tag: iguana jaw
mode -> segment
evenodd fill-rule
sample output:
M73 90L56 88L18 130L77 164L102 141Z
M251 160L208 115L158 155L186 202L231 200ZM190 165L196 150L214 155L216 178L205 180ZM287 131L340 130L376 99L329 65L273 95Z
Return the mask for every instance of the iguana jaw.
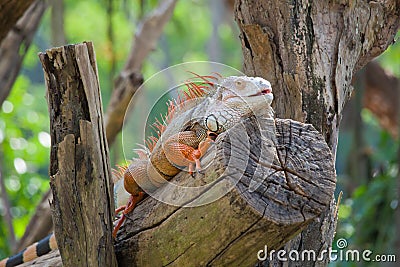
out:
M233 102L247 102L250 104L252 104L266 102L271 105L273 98L273 96L271 88L264 88L266 89L261 89L259 92L248 95L240 95L233 92L230 93L223 96L222 100L224 103Z

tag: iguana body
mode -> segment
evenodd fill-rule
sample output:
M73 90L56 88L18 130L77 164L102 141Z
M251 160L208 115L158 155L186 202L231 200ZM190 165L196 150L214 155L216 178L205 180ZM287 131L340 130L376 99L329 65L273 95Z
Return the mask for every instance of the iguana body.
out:
M258 77L234 76L219 79L209 76L199 77L203 79L203 83L199 85L192 82L187 83L189 90L183 98L169 104L169 110L164 123L158 123L157 127L160 131L160 138L150 138L147 144L147 148L137 150L139 158L133 159L131 164L125 167L120 167L120 171L116 173L117 200L122 188L117 184L123 182L123 187L130 195L128 203L117 209L116 212L123 212L114 229L113 234L114 238L125 218L125 214L129 213L144 196L146 192L153 192L181 171L183 167L188 167L189 173L200 169L200 158L206 151L217 135L232 127L244 118L254 113L264 116L273 117L271 105L273 98L270 82ZM40 241L43 247L48 247L49 251L56 248L54 233L44 241ZM7 266L16 266L11 264L11 258L22 258L21 253L0 262L0 267ZM24 250L32 252L36 251L37 246L33 245ZM47 246L42 244L49 242Z

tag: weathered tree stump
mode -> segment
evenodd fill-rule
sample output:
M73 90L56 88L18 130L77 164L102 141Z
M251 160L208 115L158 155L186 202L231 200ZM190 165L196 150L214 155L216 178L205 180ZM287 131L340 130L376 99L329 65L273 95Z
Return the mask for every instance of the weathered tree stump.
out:
M112 221L113 208L108 149L102 117L102 108L95 55L92 42L50 49L39 55L45 74L50 117L51 150L50 161L50 183L53 194L52 211L57 243L65 266L116 266L116 263L111 232L113 226Z

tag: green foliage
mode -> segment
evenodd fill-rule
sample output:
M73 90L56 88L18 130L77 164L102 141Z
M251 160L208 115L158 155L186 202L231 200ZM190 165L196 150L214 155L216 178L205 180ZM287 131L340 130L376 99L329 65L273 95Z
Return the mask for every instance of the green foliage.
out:
M48 132L48 119L46 103L44 96L43 85L34 84L24 75L20 75L14 85L11 93L7 100L3 103L0 119L0 139L1 143L0 150L2 161L2 174L5 179L5 183L7 191L11 204L11 214L14 218L13 225L17 236L21 236L25 232L25 227L34 211L35 204L39 202L44 192L48 190L48 182L47 167L49 155L50 139ZM1 240L6 240L8 234L2 215L1 219L0 236ZM11 249L7 246L7 242L0 242L0 257L4 256ZM0 213L4 215L4 205L0 205Z
M335 239L334 246L339 238L345 238L349 245L345 250L352 249L358 249L359 251L368 250L373 251L373 255L380 254L394 254L393 245L396 237L394 212L398 204L396 193L398 174L398 161L397 157L398 141L393 140L387 132L381 129L373 115L367 110L362 110L362 118L364 123L366 144L371 150L370 157L373 167L373 172L372 177L368 177L367 183L359 185L347 199L343 200L339 208L337 233ZM333 263L332 266L360 266L353 262L347 262L343 261ZM362 262L362 266L376 266L376 263ZM346 177L346 179L357 179L357 177Z
M389 70L393 73L398 77L400 77L400 64L399 66L400 58L400 32L398 32L395 38L395 43L390 46L389 47L379 58L379 60L382 65L385 69Z

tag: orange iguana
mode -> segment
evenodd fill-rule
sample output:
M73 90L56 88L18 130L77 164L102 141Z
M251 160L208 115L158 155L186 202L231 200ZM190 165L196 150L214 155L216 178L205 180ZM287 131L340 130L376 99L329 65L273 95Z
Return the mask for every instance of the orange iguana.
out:
M125 219L125 215L133 210L137 203L144 198L146 192L152 192L159 188L181 171L182 167L187 167L190 174L201 169L200 159L218 135L232 127L243 119L255 113L269 118L273 117L273 111L271 105L273 98L271 86L268 81L260 77L232 76L223 78L211 76L197 76L202 82L190 82L185 83L188 89L175 102L169 101L168 112L162 123L158 122L154 125L159 131L159 138L150 137L146 143L147 147L136 149L139 159L133 159L130 165L123 167L119 167L119 171L115 171L115 189L117 197L117 203L121 202L121 196L124 190L130 194L128 202L117 209L116 213L122 212L121 216L117 222L113 232L114 238ZM0 262L0 267L7 266L14 266L33 259L32 257L26 258L26 255L42 255L57 247L53 233L45 239L33 245L16 255Z

